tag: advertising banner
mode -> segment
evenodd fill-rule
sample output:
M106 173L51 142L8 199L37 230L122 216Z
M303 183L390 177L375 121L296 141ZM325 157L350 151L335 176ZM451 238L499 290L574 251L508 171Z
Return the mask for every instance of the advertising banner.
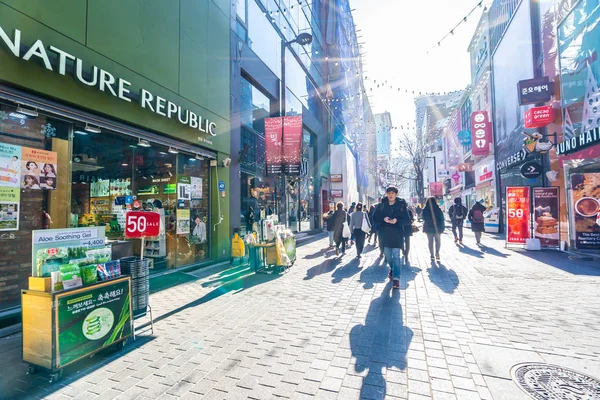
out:
M266 163L267 175L277 175L282 174L283 170L282 161L282 141L283 129L282 120L281 116L276 118L265 118L265 143Z
M476 111L471 114L471 124L472 146L472 152L473 156L488 156L492 137L491 124L489 120L489 116L487 111Z
M194 199L202 199L203 197L203 178L199 177L191 177L191 198Z
M160 225L160 214L157 212L143 212L134 211L126 213L126 222L125 237L128 238L154 237L159 235Z
M535 128L539 128L544 127L550 124L554 121L554 115L553 111L552 106L544 106L542 107L535 107L530 109L525 112L524 119L524 127L530 129Z
M600 173L571 174L572 199L572 203L573 210L571 211L574 220L575 242L577 249L600 249L600 189Z
M289 117L284 117L283 136L283 159L285 174L288 175L300 175L301 171L302 153L302 116L291 116Z
M57 344L57 363L59 367L63 367L100 349L111 345L130 336L132 332L131 308L129 279L120 279L120 280L97 285L92 288L85 288L56 295L56 314L58 333L56 340Z
M188 176L178 176L177 191L178 200L191 200L192 196L192 189L191 178Z
M526 244L526 239L530 238L530 212L531 208L530 191L530 187L506 187L506 200L507 232L506 239L507 243L520 244Z
M21 147L4 143L0 143L0 187L20 187L21 165Z
M559 187L535 187L533 191L534 230L534 237L539 239L542 247L558 248L560 239L559 224L560 217L559 212Z
M177 221L176 232L178 234L190 234L190 209L177 209L176 214L176 223Z
M24 147L22 149L21 173L22 179L21 184L21 188L26 189L45 189L52 190L56 189L56 181L58 177L57 161L58 157L56 152ZM107 191L110 188L108 183Z
M18 187L14 187L0 186L0 231L14 231L18 230L19 226L20 190Z
M430 182L429 184L430 196L434 197L439 198L443 197L443 183L441 182Z

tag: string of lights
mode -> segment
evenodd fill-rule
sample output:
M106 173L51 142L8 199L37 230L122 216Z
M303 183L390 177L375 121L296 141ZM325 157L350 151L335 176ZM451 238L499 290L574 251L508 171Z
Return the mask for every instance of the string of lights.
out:
M429 49L426 53L427 55L431 51L437 47L441 47L442 42L447 38L454 35L455 31L461 24L466 23L469 17L479 8L483 7L483 0L480 0L477 5L465 16L447 33L434 45L430 48ZM484 10L487 9L487 5Z

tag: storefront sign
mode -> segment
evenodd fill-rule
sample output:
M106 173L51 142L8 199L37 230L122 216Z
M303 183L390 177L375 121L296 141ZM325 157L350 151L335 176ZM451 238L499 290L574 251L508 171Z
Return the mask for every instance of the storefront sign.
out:
M540 239L542 247L548 247L555 248L559 247L559 242L560 238L559 231L559 222L560 218L559 211L559 187L537 187L533 189L534 225L534 237Z
M442 178L449 177L450 175L450 171L446 170L439 170L438 172L437 170L438 178Z
M138 188L138 196L144 196L155 195L159 194L159 188L156 184L151 186Z
M472 151L473 156L486 156L489 154L489 150L492 138L492 131L491 125L487 111L476 111L471 114L471 126L472 144L473 142Z
M600 127L595 128L590 130L568 140L563 141L556 146L556 150L558 155L564 155L576 152L588 147L593 146L600 143Z
M524 124L525 128L529 129L538 128L544 127L550 124L554 121L554 115L552 106L545 106L541 107L535 107L530 109L525 112L524 119Z
M283 124L283 156L284 170L286 175L301 175L302 147L302 116L285 116Z
M166 184L164 185L163 186L163 194L176 194L177 192L177 185L175 184Z
M571 211L572 217L571 221L574 221L575 239L577 249L600 249L600 192L599 188L600 182L600 173L571 174L572 200L571 204L573 208Z
M542 165L535 161L531 161L525 163L521 166L520 171L522 177L528 179L535 179L539 177L543 172Z
M477 170L477 177L476 184L478 185L485 182L489 181L493 179L494 175L493 163L489 163L491 164L485 165Z
M160 225L160 214L155 212L127 212L125 216L126 221L125 232L125 237L129 238L154 237L159 235Z
M459 173L457 172L455 172L452 176L453 181L454 179L454 184L457 185L458 185L460 181L460 177L461 177Z
M439 198L443 197L443 183L441 182L430 182L429 185L430 194L429 195L434 197Z
M343 182L343 175L341 174L334 174L330 176L330 181L333 182Z
M457 170L460 172L472 172L473 170L474 164L472 163L460 163L459 165L458 163Z
M467 131L461 131L457 133L460 144L463 146L471 146L472 142L471 137L471 132Z
M278 117L276 118L265 118L265 137L266 171L268 175L279 175L283 173L282 158L282 139L283 131L282 118Z
M507 231L506 239L507 243L522 244L526 244L526 239L530 238L530 187L506 187L506 199Z
M63 367L100 349L111 345L130 336L132 331L130 288L129 279L122 279L115 282L111 282L56 295L57 345L57 363L59 367Z
M52 190L56 189L56 185L58 174L57 162L58 157L56 152L24 147L22 149L22 159L21 163L22 169L21 175L22 179L21 186L22 189L45 189Z
M496 168L497 170L501 170L523 162L527 156L528 152L524 149L521 149L521 150L507 158L507 159L500 161L496 163Z
M545 102L550 100L553 93L553 89L548 77L544 77L540 78L536 78L527 80L518 81L519 104L522 105Z
M0 26L0 39L11 54L26 61L34 60L42 63L47 70L53 71L63 76L67 75L67 70L78 81L84 85L94 87L119 99L128 102L137 101L141 107L161 116L175 120L182 124L216 137L217 127L215 123L203 118L199 115L178 105L143 88L139 89L139 95L133 95L130 82L94 65L89 65L85 69L83 60L51 45L47 47L41 40L36 40L25 52L25 43L20 42L22 35L20 30L14 29L12 39Z
M331 191L331 197L334 198L342 198L343 196L343 190L339 190L333 189Z

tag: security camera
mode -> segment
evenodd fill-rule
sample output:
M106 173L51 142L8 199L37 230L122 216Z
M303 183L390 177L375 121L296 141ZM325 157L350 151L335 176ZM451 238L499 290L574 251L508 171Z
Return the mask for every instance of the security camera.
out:
M231 158L225 158L222 162L224 167L229 167L231 163Z

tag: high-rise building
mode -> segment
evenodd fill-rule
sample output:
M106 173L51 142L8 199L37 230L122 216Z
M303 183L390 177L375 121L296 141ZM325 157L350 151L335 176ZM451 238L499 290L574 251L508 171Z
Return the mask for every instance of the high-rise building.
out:
M385 156L389 157L391 153L391 135L392 127L391 113L387 112L376 114L374 115L376 126L377 156Z

